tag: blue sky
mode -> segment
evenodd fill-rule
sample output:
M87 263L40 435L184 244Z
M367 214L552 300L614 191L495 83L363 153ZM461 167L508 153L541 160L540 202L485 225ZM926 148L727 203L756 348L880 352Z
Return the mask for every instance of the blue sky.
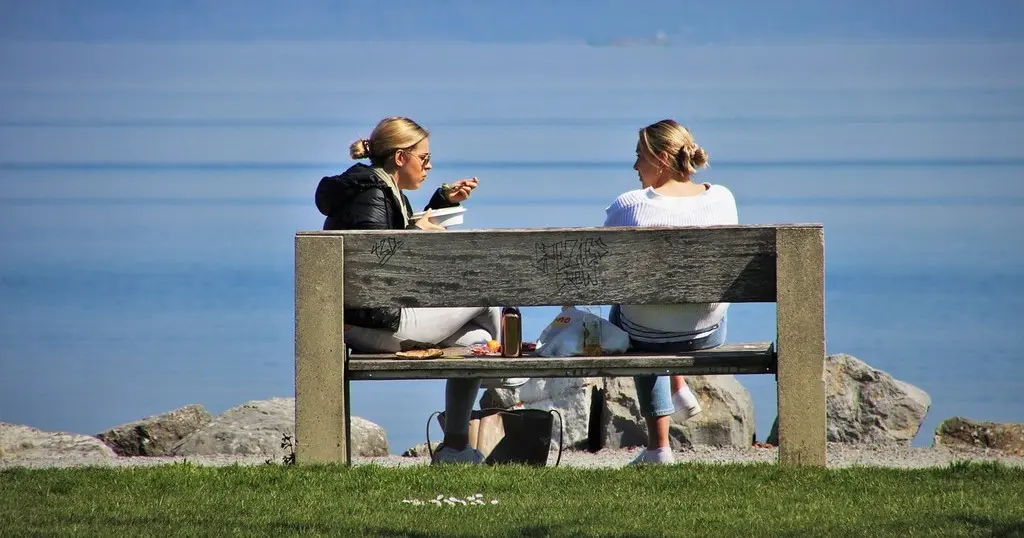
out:
M411 1L405 0L344 2L321 0L5 0L0 7L0 40L342 40L435 40L527 42L642 39L663 31L674 43L751 43L796 40L880 40L957 39L1018 40L1024 31L1024 2L1009 0L977 0L970 2L942 0L775 0L691 1L669 0L576 2L541 0L498 1L460 0Z

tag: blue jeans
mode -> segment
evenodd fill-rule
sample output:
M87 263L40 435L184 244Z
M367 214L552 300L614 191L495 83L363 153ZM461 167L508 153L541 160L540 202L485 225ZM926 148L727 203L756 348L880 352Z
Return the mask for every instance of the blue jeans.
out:
M670 379L666 376L644 375L646 376L633 376L641 415L646 418L654 418L671 415L675 412L672 400ZM706 336L691 340L667 343L656 343L642 342L630 339L630 351L634 351L658 353L675 353L714 348L723 345L726 339L726 318L723 317L717 328ZM621 327L619 318L620 314L619 307L614 304L609 313L609 321L617 326Z

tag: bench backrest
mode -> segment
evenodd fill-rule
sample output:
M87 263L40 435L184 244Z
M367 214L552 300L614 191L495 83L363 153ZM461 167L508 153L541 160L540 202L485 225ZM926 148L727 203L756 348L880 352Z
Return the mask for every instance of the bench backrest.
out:
M821 225L787 225L779 226L738 226L651 228L567 228L519 230L473 230L430 233L415 231L325 231L299 232L296 237L297 272L305 262L335 264L324 276L342 271L344 283L343 301L346 307L410 306L414 307L496 306L501 305L532 306L575 304L649 304L719 302L776 302L780 235L789 232L821 232Z

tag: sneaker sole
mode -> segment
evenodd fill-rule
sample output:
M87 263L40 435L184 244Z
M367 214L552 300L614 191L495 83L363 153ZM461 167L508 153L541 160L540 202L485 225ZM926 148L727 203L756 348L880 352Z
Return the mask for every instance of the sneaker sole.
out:
M684 421L687 421L701 414L703 410L701 407L695 410L691 410L685 409L682 412L684 417Z

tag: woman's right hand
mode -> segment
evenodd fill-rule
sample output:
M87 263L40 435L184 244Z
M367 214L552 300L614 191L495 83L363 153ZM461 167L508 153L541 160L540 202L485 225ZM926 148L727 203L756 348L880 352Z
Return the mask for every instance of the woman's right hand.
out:
M430 218L432 213L432 209L427 209L424 214L420 219L416 221L415 226L423 230L435 230L444 231L447 229L435 223L430 222Z

